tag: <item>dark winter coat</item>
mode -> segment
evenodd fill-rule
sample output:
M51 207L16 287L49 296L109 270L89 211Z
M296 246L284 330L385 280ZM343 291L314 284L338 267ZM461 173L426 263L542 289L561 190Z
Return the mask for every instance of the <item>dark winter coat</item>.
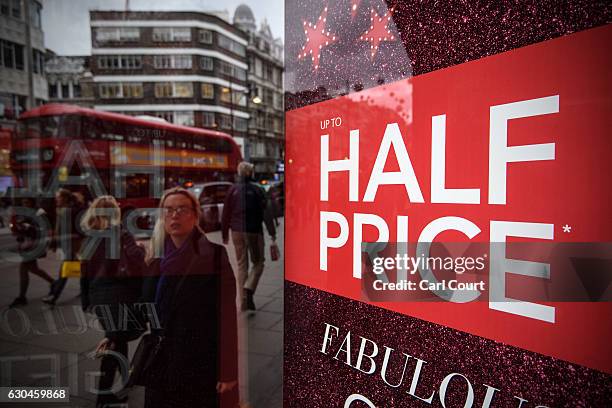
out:
M222 232L224 240L228 237L228 231L231 227L232 231L263 234L263 230L262 223L265 223L270 236L275 237L276 232L271 212L268 207L265 193L262 188L253 183L251 178L243 178L229 189L225 199L222 217Z
M192 398L202 401L213 401L216 397L216 385L218 381L227 382L237 381L237 352L236 282L225 248L212 242L195 230L190 239L193 246L192 256L183 272L173 276L164 275L164 285L160 286L164 292L157 295L171 300L165 302L159 316L162 329L153 332L163 336L161 350L152 370L153 374L147 381L147 386L167 394L183 395L186 401ZM152 275L147 284L148 301L154 301L160 269L160 259L155 259L147 271ZM223 407L230 400L236 402L237 386L233 391L223 396Z
M107 337L113 341L128 341L137 338L144 330L144 324L139 318L139 311L134 309L134 304L138 302L142 295L143 276L146 268L145 259L145 250L137 245L132 235L122 230L121 234L119 259L109 259L107 251L108 240L102 240L91 257L81 263L82 276L81 281L82 299L83 307L92 310L98 317Z

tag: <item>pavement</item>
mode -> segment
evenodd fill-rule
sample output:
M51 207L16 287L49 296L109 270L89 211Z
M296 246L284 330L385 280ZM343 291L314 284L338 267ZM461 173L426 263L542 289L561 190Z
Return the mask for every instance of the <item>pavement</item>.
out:
M6 251L15 247L16 242L7 229L0 229L0 265L0 386L27 386L31 387L60 386L70 388L70 403L51 405L55 407L95 407L95 390L100 362L89 355L103 336L103 332L94 316L81 312L78 279L70 279L55 308L49 307L39 300L48 293L49 287L45 281L31 274L28 295L28 305L10 310L8 306L18 294L19 282L18 264L7 258ZM256 313L240 313L239 318L239 345L240 393L243 406L254 408L273 408L282 406L283 302L283 219L280 217L277 242L281 250L281 259L275 262L267 260L264 272L254 298L257 309ZM51 253L39 260L39 266L55 278L58 274L60 263L55 254ZM113 408L142 407L144 400L144 389L136 386L130 394L128 404L113 405ZM227 249L234 271L236 267L234 247L230 244ZM221 243L220 231L206 234L211 241ZM138 341L129 343L130 355L135 351ZM41 407L40 403L19 403L24 407L30 406ZM266 257L269 258L269 248L266 244Z

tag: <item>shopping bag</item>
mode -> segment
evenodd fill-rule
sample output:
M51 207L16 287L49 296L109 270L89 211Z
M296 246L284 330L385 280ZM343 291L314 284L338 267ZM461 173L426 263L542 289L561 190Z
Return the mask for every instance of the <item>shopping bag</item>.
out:
M81 278L81 261L64 261L62 264L61 272L60 274L61 278Z
M277 244L276 243L272 243L270 247L270 257L272 261L276 261L279 260L280 256L280 250Z

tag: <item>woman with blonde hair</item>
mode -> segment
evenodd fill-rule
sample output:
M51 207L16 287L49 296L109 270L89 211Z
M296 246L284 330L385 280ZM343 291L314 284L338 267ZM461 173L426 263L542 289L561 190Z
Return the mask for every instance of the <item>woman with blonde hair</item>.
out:
M160 213L151 242L153 258L148 270L154 277L149 288L149 300L154 301L161 328L152 331L152 335L157 337L158 348L141 384L146 386L145 407L234 407L237 403L237 337L236 314L236 286L234 276L224 247L210 242L198 227L201 211L197 199L185 189L175 187L165 192L160 202Z
M102 407L125 402L125 398L121 399L114 395L113 388L115 373L121 371L121 365L127 370L128 341L138 338L143 332L143 325L130 319L127 327L123 324L124 316L138 316L133 305L141 299L143 276L146 266L144 261L145 249L137 245L133 236L121 228L121 213L117 202L113 196L102 196L95 199L82 217L81 228L85 234L92 237L84 241L79 254L82 264L82 274L81 283L83 308L92 310L97 316L105 332L105 336L96 348L96 355L101 358L101 374L98 387L97 407Z

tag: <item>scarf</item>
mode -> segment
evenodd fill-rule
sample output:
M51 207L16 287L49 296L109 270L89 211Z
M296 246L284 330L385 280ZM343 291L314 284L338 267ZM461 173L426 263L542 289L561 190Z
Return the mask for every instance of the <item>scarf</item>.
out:
M160 276L156 290L155 300L159 313L163 315L169 308L172 302L171 298L175 287L179 279L167 279L170 277L178 277L187 273L187 269L195 254L193 243L193 232L183 243L180 247L177 248L170 237L166 237L164 244L164 254L160 262Z

